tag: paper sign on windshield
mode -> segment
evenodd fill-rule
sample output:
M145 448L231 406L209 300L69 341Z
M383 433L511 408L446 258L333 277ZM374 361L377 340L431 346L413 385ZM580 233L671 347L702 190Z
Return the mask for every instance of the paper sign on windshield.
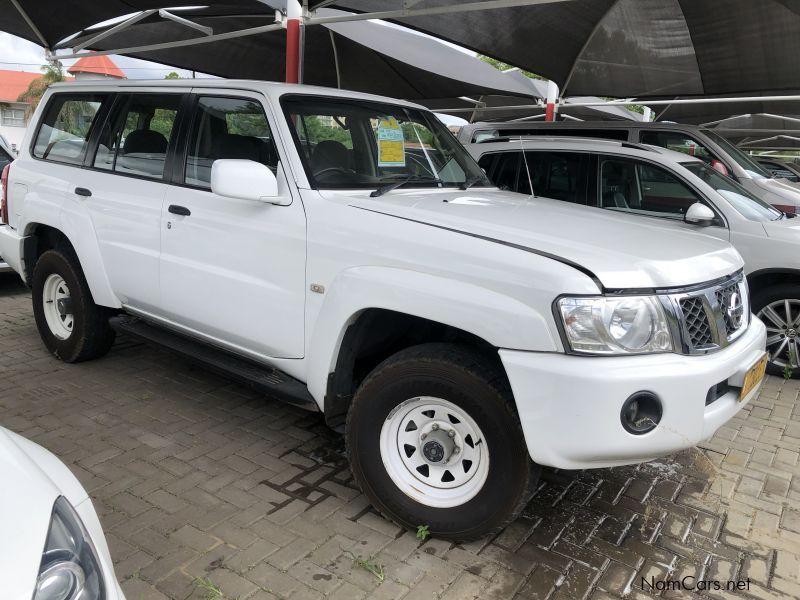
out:
M383 167L404 167L406 163L405 158L404 137L402 129L397 120L393 117L389 117L385 119L381 119L378 125L377 134L379 155L378 160L378 166Z

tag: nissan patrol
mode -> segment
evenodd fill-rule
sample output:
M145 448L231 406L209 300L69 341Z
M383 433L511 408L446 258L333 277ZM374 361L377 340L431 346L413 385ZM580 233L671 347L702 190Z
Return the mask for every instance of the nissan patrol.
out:
M344 431L353 476L376 507L403 526L428 525L433 534L462 541L499 530L523 508L542 465L574 469L638 463L678 451L709 437L757 393L765 368L765 327L750 312L742 259L727 242L698 234L672 231L612 212L593 214L575 205L498 190L433 113L407 102L338 90L250 81L73 82L51 86L40 104L17 160L5 169L0 253L31 287L35 319L46 348L62 360L75 363L105 355L119 330L161 344L300 406L323 413L329 426Z

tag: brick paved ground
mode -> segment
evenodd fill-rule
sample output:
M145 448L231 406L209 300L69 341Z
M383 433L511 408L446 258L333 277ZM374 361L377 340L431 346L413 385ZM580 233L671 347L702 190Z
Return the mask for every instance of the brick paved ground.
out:
M432 539L424 543L377 515L354 487L339 437L325 428L320 418L263 398L158 350L121 339L106 359L72 367L49 357L40 342L31 315L29 294L12 276L0 276L0 423L50 449L68 464L92 495L108 537L117 573L129 600L207 598L195 581L208 579L230 598L424 599L591 598L648 598L659 593L643 592L640 578L679 578L688 573L704 579L751 579L750 593L709 592L705 597L800 598L800 409L796 405L800 385L770 377L759 398L701 449L643 466L582 472L545 472L542 484L521 517L497 537L458 546ZM371 558L386 569L383 583L353 563L353 556ZM698 597L687 593L665 592L663 598Z

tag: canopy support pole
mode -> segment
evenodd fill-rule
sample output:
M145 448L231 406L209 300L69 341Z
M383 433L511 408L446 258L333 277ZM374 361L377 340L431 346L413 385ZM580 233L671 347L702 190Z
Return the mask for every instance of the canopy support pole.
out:
M300 80L300 63L301 47L300 29L303 12L301 4L298 0L287 0L286 11L286 52L285 79L286 83L298 84Z
M38 28L30 18L24 9L20 5L18 0L10 0L30 28L39 40L46 50L50 50L50 45L45 38L41 32Z
M548 80L547 84L545 120L547 122L551 122L555 121L557 113L557 105L559 89L557 85L554 81Z

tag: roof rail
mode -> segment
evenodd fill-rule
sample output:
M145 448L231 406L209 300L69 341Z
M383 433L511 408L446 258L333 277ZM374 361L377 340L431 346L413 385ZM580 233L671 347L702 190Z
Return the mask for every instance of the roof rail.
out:
M483 139L474 143L481 144L499 142L543 141L547 141L551 142L576 141L598 143L604 143L625 148L634 149L651 152L658 152L658 149L649 145L633 142L605 138L586 136L556 136L534 135L499 136Z

